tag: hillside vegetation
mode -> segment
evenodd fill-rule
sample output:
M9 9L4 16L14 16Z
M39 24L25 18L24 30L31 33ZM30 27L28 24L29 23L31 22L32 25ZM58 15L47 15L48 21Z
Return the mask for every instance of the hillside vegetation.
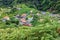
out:
M57 16L54 15L54 16L50 13L53 13L51 11L55 11L56 12L54 13L59 12L60 9L59 8L60 4L59 6L60 2L59 4L60 0L0 0L0 40L60 40L60 21ZM19 20L22 18L16 17L18 16L16 15L21 16L24 14L25 17L27 14L26 20L30 19L29 20L29 21L32 20L30 23L27 24L29 25L25 25L26 23L22 25L18 22L22 22ZM50 11L48 11L50 9L52 10ZM24 21L23 19L22 21Z
M18 4L19 4L23 3L27 5L27 6L32 8L32 7L36 9L46 11L50 11L54 13L58 13L57 12L59 13L60 7L60 0L0 0L0 6L3 6L1 7L5 6L9 7L8 6L12 7Z

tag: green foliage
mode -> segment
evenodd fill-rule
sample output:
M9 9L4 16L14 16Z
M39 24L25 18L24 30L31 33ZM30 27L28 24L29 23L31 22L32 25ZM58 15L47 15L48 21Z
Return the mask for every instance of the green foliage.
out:
M11 21L7 21L8 24L9 22L9 25L6 25L6 22L1 22L3 21L1 20L0 20L0 40L60 40L60 29L59 31L60 27L60 23L58 23L57 19L50 16L48 15L51 13L47 12L46 13L45 15L44 15L40 13L40 16L38 16L35 14L39 11L38 10L31 8L28 7L24 4L20 5L22 6L18 5L21 7L21 10L17 10L13 8L14 9L12 9L8 12L9 14L6 13L7 9L3 10L0 11L1 15L0 17L1 17L2 20L2 18L7 15L8 16L11 18ZM32 24L34 25L32 27L26 26L16 25L18 22L18 20L14 18L14 15L17 14L27 13L28 14L29 13L30 15L30 10L33 10L33 15L34 13ZM3 9L4 9L4 8L3 7ZM15 23L12 23L13 22Z
M60 9L59 10L60 5L58 4L60 4L60 0L18 0L19 3L24 3L31 8L35 8L39 10L47 11L48 10L53 12L54 10L54 13L59 11Z
M39 21L39 16L35 15L33 17L33 21L31 22L33 26L35 26L39 24L38 19Z
M56 31L56 27L50 26L52 27L29 27L23 26L25 27L13 28L0 29L0 40L60 40L58 39L59 35Z
M39 10L47 11L47 10L51 11L55 13L55 12L59 12L60 8L59 9L60 5L60 0L0 0L0 6L8 6L13 7L17 5L18 4L22 4L23 3L27 5L27 6L31 8L35 8Z

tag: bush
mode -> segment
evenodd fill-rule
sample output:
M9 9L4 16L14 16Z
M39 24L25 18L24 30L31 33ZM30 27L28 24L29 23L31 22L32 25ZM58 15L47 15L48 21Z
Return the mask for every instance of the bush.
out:
M39 10L48 11L46 10L53 11L55 14L55 12L59 12L60 8L59 9L60 5L60 0L0 0L0 5L3 6L3 5L13 7L17 5L18 4L22 4L23 3L32 8L35 8Z
M60 37L58 32L57 34L57 28L52 26L50 27L29 27L23 26L25 27L13 28L0 29L0 40L57 40L55 39L59 40L59 38L57 37Z
M47 12L46 15L41 14L41 16L39 16L35 15L34 18L35 21L33 22L34 26L30 27L24 26L15 27L15 24L5 25L5 23L0 23L0 40L59 40L60 38L60 26L59 28L60 25L54 17L53 19L50 15L49 17L49 12ZM44 19L43 21L40 21L39 18ZM14 22L18 20L13 20L13 17L12 19ZM38 19L39 21L41 23L38 23Z
M48 11L46 10L52 11L56 11L54 13L59 11L60 9L59 10L60 5L58 4L60 4L60 0L24 0L26 1L22 0L18 0L19 3L24 3L28 6L32 8L35 8L39 10Z
M10 22L10 21L7 23L11 23L9 24L11 25L7 25L0 20L0 40L60 40L60 23L58 23L57 19L50 16L48 15L51 13L47 12L46 15L40 14L40 16L37 16L36 13L39 12L35 9L31 8L30 8L26 6L25 5L24 3L21 7L22 7L22 9L16 12L16 10L14 8L12 9L14 12L11 12L11 14L4 14L7 13L3 11L1 18L4 16L9 15L10 19L12 17L11 21L12 19L12 21ZM17 25L13 24L18 22L18 20L13 18L12 16L16 15L15 14L15 12L21 14L19 13L26 13L30 12L31 9L33 10L33 14L36 14L34 16L33 25L32 27L26 26L20 26L20 24L17 28L16 26ZM13 22L12 24L11 22ZM9 12L8 11L8 13L9 13ZM13 13L14 14L12 14L12 13Z

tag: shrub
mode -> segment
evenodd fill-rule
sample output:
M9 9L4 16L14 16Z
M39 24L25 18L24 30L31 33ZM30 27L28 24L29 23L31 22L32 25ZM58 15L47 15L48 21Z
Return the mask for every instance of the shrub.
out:
M29 27L23 26L25 27L13 28L0 29L0 40L57 40L55 39L59 40L58 36L59 37L60 37L59 34L59 32L58 34L56 28L57 30L57 28L53 26L47 27Z
M53 11L55 14L55 12L59 12L60 8L59 9L60 5L60 0L0 0L0 5L3 6L8 6L13 7L17 5L18 4L22 4L23 3L27 5L28 7L35 8L39 10L48 11L46 10Z

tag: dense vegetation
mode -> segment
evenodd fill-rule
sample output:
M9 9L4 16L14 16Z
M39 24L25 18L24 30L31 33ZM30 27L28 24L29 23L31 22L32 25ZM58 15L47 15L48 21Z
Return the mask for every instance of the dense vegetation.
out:
M25 4L29 7L31 7L35 8L39 10L48 11L48 10L54 12L55 13L60 11L60 0L0 0L0 6L8 6L12 7L18 4L24 3Z
M48 1L44 0L45 1L41 0L0 0L0 4L1 2L0 7L0 40L60 40L60 20L58 20L58 18L54 16L51 16L51 13L48 11L47 10L51 8L53 8L50 10L54 10L57 11L55 10L59 11L60 10L59 7L60 6L59 3L60 0L46 0ZM32 14L35 15L33 17L33 21L31 22L32 26L18 25L20 24L17 25L18 22L20 22L13 17L17 15L17 14L21 15L25 13L29 15L29 17L32 10ZM12 20L10 21L5 21L4 23L3 18L6 16L10 16L8 17ZM38 10L42 10L46 11L44 15L43 13L45 12L42 13L41 11ZM58 4L58 6L54 6L57 5ZM12 23L13 22L15 23Z

